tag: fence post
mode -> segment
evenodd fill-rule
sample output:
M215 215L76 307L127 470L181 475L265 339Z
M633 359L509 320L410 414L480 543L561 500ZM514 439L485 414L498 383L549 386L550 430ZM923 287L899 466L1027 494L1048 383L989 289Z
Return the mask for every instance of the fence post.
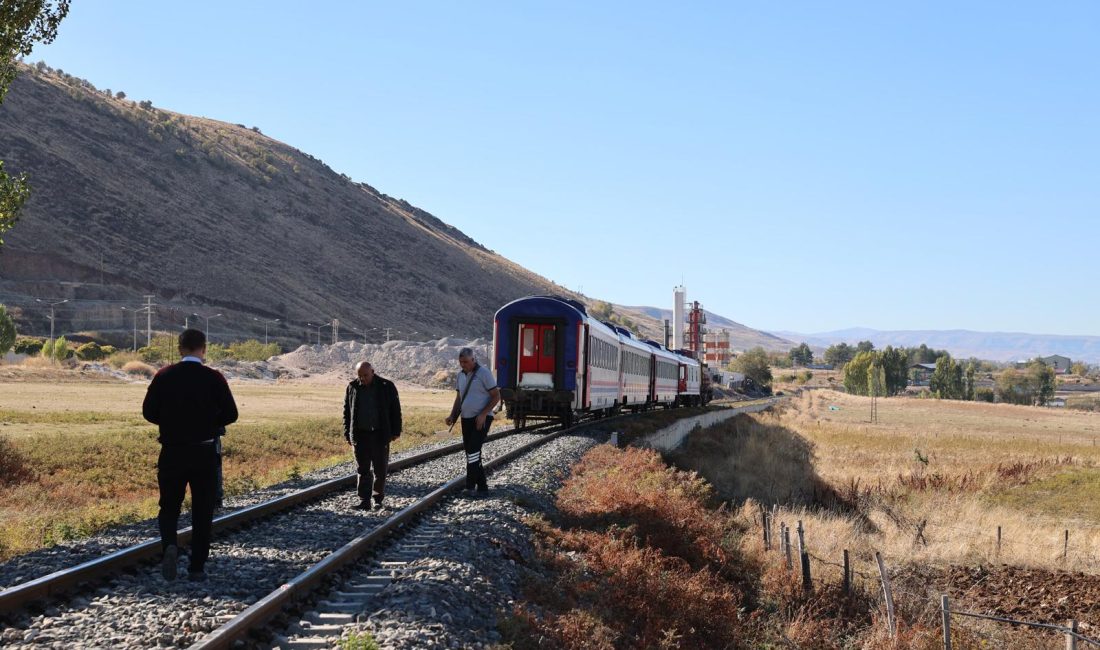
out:
M1001 555L1002 533L1002 528L999 524L997 527L997 537L996 554L998 557Z
M790 529L785 526L783 534L784 539L783 543L784 547L787 571L793 569L792 562L792 556L790 534Z
M943 642L944 650L952 650L950 626L950 613L949 600L948 595L944 594L941 597L941 604L943 627Z
M1065 646L1066 650L1077 650L1078 646L1077 641L1078 621L1074 620L1070 620L1067 624L1068 630L1066 634L1066 642Z
M896 636L896 625L894 605L889 577L882 559L880 552L876 551L875 556L879 571L885 599L887 607L887 613L889 630L889 634L892 639Z
M1068 542L1069 532L1067 528L1064 532L1064 538L1063 561L1064 564L1068 558Z
M771 551L770 536L770 513L766 510L762 510L762 517L763 541L765 551Z
M812 590L812 584L809 557L805 544L804 533L804 529L801 520L798 520L798 528L797 526L800 559L803 587L804 590L808 591Z
M842 581L843 587L843 593L846 595L850 593L850 565L849 550L844 548L843 555L843 577Z

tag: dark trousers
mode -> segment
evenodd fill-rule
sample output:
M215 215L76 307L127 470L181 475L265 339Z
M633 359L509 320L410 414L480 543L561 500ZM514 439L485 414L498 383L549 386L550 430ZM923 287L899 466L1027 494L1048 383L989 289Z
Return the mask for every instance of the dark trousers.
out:
M217 455L213 444L162 447L158 462L158 481L160 492L158 520L163 548L177 544L177 526L186 488L190 484L192 500L192 532L190 570L197 571L202 570L209 555L217 476Z
M357 465L357 494L362 501L367 501L373 496L375 503L381 503L384 497L385 482L387 473L389 450L389 440L374 433L357 433L355 439L354 452Z
M476 418L461 418L463 446L467 457L466 476L466 489L471 489L476 485L479 490L487 489L487 482L481 458L481 450L492 423L492 417L487 417L483 428L479 431L476 426Z

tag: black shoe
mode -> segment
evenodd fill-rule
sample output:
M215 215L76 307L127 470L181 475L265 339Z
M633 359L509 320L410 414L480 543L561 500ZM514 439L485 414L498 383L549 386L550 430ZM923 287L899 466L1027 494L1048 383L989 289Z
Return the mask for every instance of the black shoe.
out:
M371 503L365 500L352 507L352 509L357 510L371 510Z
M385 510L386 508L382 501L376 501L375 504L374 509L377 510L382 511L380 510Z
M482 497L488 495L489 491L487 486L479 486L476 491L477 496Z
M207 579L207 575L205 571L201 569L197 570L190 570L188 576L188 580L192 582L205 582Z
M169 581L174 580L177 576L178 566L177 568L178 550L177 545L169 545L164 551L161 566L161 570L163 578Z

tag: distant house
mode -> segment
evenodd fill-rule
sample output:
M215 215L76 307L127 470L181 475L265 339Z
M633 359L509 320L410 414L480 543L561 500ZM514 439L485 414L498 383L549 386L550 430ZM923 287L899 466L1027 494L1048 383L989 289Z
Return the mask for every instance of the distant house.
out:
M910 384L916 386L926 386L930 385L930 379L936 368L936 363L918 363L910 365Z
M1070 358L1062 355L1052 355L1044 357L1038 357L1038 360L1054 370L1055 374L1066 374L1070 371L1070 367L1072 362ZM1017 369L1021 369L1027 366L1030 361L1017 361L1015 364Z
M1053 355L1040 358L1046 365L1053 368L1056 374L1066 374L1070 371L1071 359L1061 355Z

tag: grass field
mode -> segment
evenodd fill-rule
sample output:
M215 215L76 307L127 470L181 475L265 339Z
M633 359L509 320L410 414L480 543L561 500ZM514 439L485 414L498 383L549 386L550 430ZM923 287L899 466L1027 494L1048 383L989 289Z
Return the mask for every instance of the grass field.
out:
M794 397L787 406L772 413L741 417L695 438L676 459L679 464L700 470L729 499L751 498L780 506L779 517L785 521L804 520L809 548L820 557L838 560L845 548L866 563L877 549L895 560L953 564L982 561L1100 573L1100 501L1096 497L1100 482L1100 414L1045 408L907 398L878 399L878 424L869 423L870 399L816 389ZM1063 562L1064 530L1070 530L1069 547ZM996 527L1002 530L1001 553L996 552Z
M0 559L64 540L88 535L112 524L141 520L156 514L156 428L143 420L140 411L146 385L138 383L52 383L27 381L0 384L0 541ZM230 496L266 486L313 469L349 460L351 453L341 434L343 386L333 385L235 383L231 385L242 417L230 427L224 441L225 488ZM451 392L401 387L405 432L391 448L392 452L447 437L442 422L454 397Z

